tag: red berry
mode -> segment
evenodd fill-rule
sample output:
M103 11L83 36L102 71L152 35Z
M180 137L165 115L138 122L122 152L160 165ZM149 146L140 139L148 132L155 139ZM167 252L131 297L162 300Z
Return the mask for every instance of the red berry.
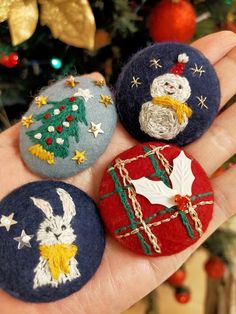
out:
M207 273L210 278L219 279L220 279L223 277L225 270L225 265L223 261L218 257L217 256L213 256L209 258L205 265L205 269Z
M187 195L186 196L182 196L178 194L175 197L175 201L179 209L182 211L186 210L188 206L188 204L191 199L191 197Z
M74 117L71 115L70 115L66 117L66 121L70 122L74 120Z
M12 66L16 66L19 62L19 59L18 54L13 52L13 54L12 52L9 56L9 59L12 65Z
M56 129L58 133L61 133L63 129L63 127L61 126L57 126Z
M64 110L65 108L65 106L63 105L59 107L60 110Z
M48 113L44 115L45 120L46 119L49 119L50 117L50 113L49 115Z
M0 61L0 62L2 65L6 65L9 61L9 56L5 55L2 55Z
M15 65L12 65L11 60L10 62L9 56L5 55L4 54L0 60L0 63L6 67L11 68Z
M77 98L73 96L69 98L70 103L71 102L74 102L76 99Z
M188 303L191 297L189 290L185 288L180 288L180 289L176 291L175 296L176 299L179 303L184 304Z
M48 145L51 145L53 143L53 139L51 138L46 138L45 141Z
M173 286L176 287L178 287L182 285L186 277L186 272L182 269L180 269L178 270L167 279L167 282Z

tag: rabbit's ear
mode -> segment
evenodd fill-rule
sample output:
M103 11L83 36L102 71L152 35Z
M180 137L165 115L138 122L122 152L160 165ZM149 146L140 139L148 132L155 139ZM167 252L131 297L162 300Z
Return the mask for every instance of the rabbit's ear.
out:
M32 197L31 198L32 202L33 200L34 205L38 207L40 209L41 209L48 219L51 219L49 218L53 217L53 210L49 202L45 201L45 200Z
M72 198L71 197L68 192L61 188L57 188L56 190L58 195L59 195L61 201L63 206L64 213L64 217L63 217L65 222L70 223L71 219L76 215L76 212L75 205Z

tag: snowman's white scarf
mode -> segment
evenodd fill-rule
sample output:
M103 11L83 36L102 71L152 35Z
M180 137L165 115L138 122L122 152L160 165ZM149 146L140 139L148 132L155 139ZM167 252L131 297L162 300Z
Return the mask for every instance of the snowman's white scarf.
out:
M175 110L178 121L181 124L183 124L185 120L185 116L189 118L192 116L192 110L186 103L182 103L175 99L169 96L156 96L152 98L152 103L156 105L160 105L165 107L169 107Z

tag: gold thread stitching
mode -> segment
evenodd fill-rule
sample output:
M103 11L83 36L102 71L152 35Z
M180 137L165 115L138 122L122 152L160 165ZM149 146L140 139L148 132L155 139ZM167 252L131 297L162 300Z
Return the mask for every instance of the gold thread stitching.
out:
M129 158L131 159L121 160L124 165L131 163L141 158L145 158L156 153L157 152L159 152L159 155L156 156L162 156L163 161L165 159L163 155L160 154L160 150L162 150L169 147L169 145L165 145L160 147L150 146L153 148L150 151L142 155L138 155L137 157ZM111 167L108 170L108 171L113 170L116 168L118 168L117 162L115 162L115 164ZM171 167L170 164L169 167ZM162 160L161 161L162 163ZM168 161L167 162L168 164Z
M143 215L141 207L139 203L136 198L136 192L133 187L129 187L128 190L128 196L132 203L133 210L135 215L139 220L142 225L143 229L148 237L152 245L155 252L160 253L161 251L160 246L158 245L156 236L153 234L150 228L143 219ZM123 183L125 186L132 183L128 171L125 167L125 164L123 160L117 158L116 163L117 167L121 176L123 180Z
M180 212L176 212L173 214L168 218L166 218L162 220L152 223L146 225L149 227L149 228L158 226L162 224L170 221L178 217L179 213ZM141 227L135 229L130 232L126 233L122 235L116 236L118 238L129 237L127 236L133 235L140 231L144 229L143 226L139 226ZM192 206L192 210L193 209L197 208L197 206L208 205L213 204L213 201L202 201L197 204ZM188 209L184 211L186 214L190 213L189 210L190 209Z

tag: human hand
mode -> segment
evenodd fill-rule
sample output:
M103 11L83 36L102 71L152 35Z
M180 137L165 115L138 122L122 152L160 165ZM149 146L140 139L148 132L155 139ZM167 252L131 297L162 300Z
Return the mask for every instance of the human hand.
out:
M155 258L142 256L132 253L108 236L105 252L101 265L92 279L78 292L62 300L53 303L43 304L32 304L23 302L12 297L4 291L0 291L1 314L7 314L11 313L18 314L46 314L50 313L57 314L82 313L91 314L95 313L108 314L118 314L136 302L159 285L183 264L186 260L208 236L226 220L236 212L236 196L235 192L236 182L236 168L232 168L220 176L211 180L215 195L215 201L213 218L205 234L198 242L181 253L166 257ZM236 152L236 109L233 105L217 117L208 131L200 139L184 148L202 165L209 176L230 157ZM224 104L236 93L236 34L229 32L219 32L205 37L193 43L193 46L202 51L214 66L220 81L222 95L220 107L223 108ZM18 146L19 124L0 134L0 162L1 166L0 173L1 183L0 200L14 189L26 183L41 179L29 171L21 160ZM77 186L91 196L94 200L98 202L98 191L102 175L109 162L119 153L138 143L129 136L119 123L106 151L92 167L75 176L63 181ZM99 73L89 75L94 79L101 78Z

